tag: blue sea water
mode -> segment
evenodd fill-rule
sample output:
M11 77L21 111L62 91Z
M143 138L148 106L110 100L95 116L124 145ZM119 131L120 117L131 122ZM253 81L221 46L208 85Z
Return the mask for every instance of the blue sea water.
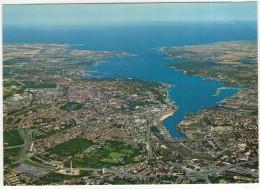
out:
M151 81L161 82L176 85L168 90L171 98L179 108L177 112L172 116L163 121L164 124L174 138L185 138L174 126L184 119L185 113L196 112L207 107L215 107L216 103L235 94L238 91L234 89L226 90L222 90L218 96L212 96L216 93L216 89L224 83L219 82L203 81L202 77L185 75L182 71L177 71L172 68L164 67L168 64L179 63L175 61L163 58L167 56L158 52L159 47L176 46L206 44L223 41L244 40L257 40L257 26L256 22L148 22L144 23L121 23L96 26L95 25L82 27L65 27L61 28L55 27L50 28L16 27L7 27L3 28L3 43L49 43L72 44L83 44L79 46L72 46L71 48L94 50L119 51L128 53L136 56L121 57L106 59L106 63L102 63L92 68L87 68L86 71L92 70L97 71L91 74L97 77L120 78L133 78Z

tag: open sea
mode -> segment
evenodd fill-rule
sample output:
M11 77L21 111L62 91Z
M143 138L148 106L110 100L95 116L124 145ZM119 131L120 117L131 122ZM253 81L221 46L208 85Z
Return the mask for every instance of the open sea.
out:
M180 63L176 61L165 59L166 55L159 53L158 49L161 47L178 46L207 44L224 41L243 40L257 40L257 22L233 22L153 22L125 23L107 24L99 25L55 27L3 27L3 43L42 43L65 44L82 44L70 47L73 48L91 50L100 50L125 52L134 56L121 57L106 59L105 62L91 68L86 68L86 72L91 71L92 76L96 77L119 78L133 78L170 84L176 86L169 89L170 98L179 107L177 112L172 116L163 121L173 138L185 138L174 126L184 119L185 113L196 112L204 108L216 106L216 103L235 94L238 91L234 89L225 90L221 90L218 96L213 96L217 89L224 83L212 81L202 81L203 77L185 75L182 71L177 71L172 68L165 67L166 64Z

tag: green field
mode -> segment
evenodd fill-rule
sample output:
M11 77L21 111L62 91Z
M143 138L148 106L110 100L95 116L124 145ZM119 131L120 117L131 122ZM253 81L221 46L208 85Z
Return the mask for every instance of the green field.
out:
M83 106L84 105L76 102L70 102L65 105L60 107L59 108L63 110L67 110L71 111L74 110L78 110L82 108Z
M188 125L188 127L193 128L201 127L201 124L199 123L193 123L190 125Z
M100 160L100 161L113 164L118 162L114 159L104 159Z
M46 83L40 83L42 84L33 85L29 85L26 87L31 88L56 88L57 85L56 84Z
M3 87L7 87L16 86L21 86L21 84L15 81L4 81L3 83Z
M28 165L30 165L36 167L42 167L43 168L50 167L50 165L46 165L46 166L42 164L38 164L38 162L34 162L29 160L25 160L24 163Z
M20 135L18 131L19 130L13 130L11 131L4 131L4 138L3 143L4 141L4 147L15 146L20 145L24 143L24 141Z
M124 153L112 152L109 154L109 158L117 160L123 156L124 156Z
M128 149L122 149L121 152L124 153L129 154L133 154L134 152L134 150Z
M21 150L21 147L17 147L17 148L8 149L4 149L3 156L4 154L4 165L7 165L16 161L19 159L19 155Z
M92 145L93 145L93 142L85 139L83 138L75 138L63 143L57 145L53 147L46 150L48 152L51 154L53 154L57 155L57 156L62 158L63 157L73 156L76 154L80 153Z
M70 159L73 161L73 166L76 167L96 168L109 167L116 165L118 166L127 164L134 163L134 158L139 155L140 155L140 153L138 149L134 149L130 146L124 144L120 142L111 141L107 141L105 145L100 148L94 150L89 154L82 159L74 158ZM69 159L65 164L66 167L69 167L70 163ZM119 161L120 158L123 158L123 161Z
M32 107L34 108L43 109L47 109L52 105L48 104L33 104Z
M250 177L240 176L234 176L234 179L241 180L249 181L253 181L254 179Z
M46 164L42 161L34 157L30 158L31 161L29 161L28 159L27 164L30 164L34 166L45 167L45 166L49 167L51 165L47 164Z
M116 152L112 152L108 155L108 159L104 159L100 160L103 162L112 163L117 163L119 158L123 157L125 154L123 153Z
M4 100L14 95L15 94L22 94L24 92L25 88L25 87L20 85L14 86L14 85L12 86L4 86L3 91L3 98ZM9 85L8 83L7 85Z

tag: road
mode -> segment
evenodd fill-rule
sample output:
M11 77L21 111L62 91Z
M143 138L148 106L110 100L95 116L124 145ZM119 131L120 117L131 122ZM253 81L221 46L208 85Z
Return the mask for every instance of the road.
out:
M136 178L142 178L142 176L139 176L135 174L131 174L121 170L117 169L109 169L105 168L105 172L113 173L118 176L122 176ZM92 171L96 172L98 171L102 171L102 169L88 168L73 168L73 170L81 170ZM72 168L67 167L65 167L63 168L62 169L70 170Z
M200 177L204 179L208 184L211 184L210 180L208 179L208 175L214 174L218 174L223 172L224 170L234 167L249 163L255 162L259 160L256 160L254 161L243 162L239 163L230 165L216 169L211 170L213 171L196 172L187 172L186 175L188 177Z
M27 157L27 151L31 146L32 142L29 141L24 131L23 126L24 122L29 118L26 118L22 120L21 121L19 124L19 133L20 135L23 139L24 140L24 144L15 146L7 147L4 149L9 149L19 147L23 147L23 148L20 154L19 158L20 159L12 163L13 164L21 163L22 162L26 160L32 163L41 167L50 168L56 169L58 167L51 166L40 164L34 161L33 162L30 158L33 156L29 157ZM7 167L6 165L5 168Z
M29 148L31 144L29 140L27 138L25 133L24 132L23 125L24 123L27 119L28 118L24 119L20 122L19 127L19 133L22 138L23 138L24 142L24 146L22 151L20 155L20 162L21 162L27 159L26 156L26 152L28 148Z
M23 126L24 122L29 118L26 118L22 120L21 121L19 124L19 129L18 131L20 135L24 141L24 144L22 145L10 147L9 148L22 147L23 147L23 148L20 154L19 159L20 160L16 161L13 163L12 164L20 163L26 160L29 160L29 157L26 156L26 153L29 148L30 148L31 144L31 143L28 139L24 131ZM37 163L30 160L32 162L36 164L37 164Z
M20 155L20 159L16 162L18 163L23 162L21 161L27 160L37 165L45 167L43 166L45 165L39 164L29 159L30 158L26 156L27 149L28 150L31 145L31 143L28 139L24 131L23 126L25 122L28 118L22 120L19 124L19 133L23 139L25 144L11 147L8 148L20 147L23 146L23 149ZM248 162L243 162L231 165L226 166L221 168L215 169L209 171L199 172L187 172L186 175L188 177L199 177L205 180L207 184L211 184L210 179L209 181L208 175L221 173L225 170L234 167L249 163L254 161L250 161ZM159 133L160 132L155 132L155 133L160 136L158 137L163 139L164 143L171 148L173 148L181 153L184 153L185 155L189 154L190 157L199 155L191 149L189 148L181 142L177 143L172 142L173 140L169 141L169 137L165 140L164 136ZM143 176L129 173L119 169L105 169L106 172L114 173L115 175L136 178L143 178ZM102 169L88 168L72 168L75 170L80 170L93 171L97 172L98 171L102 171ZM147 137L147 141L150 148L151 143L150 139L151 139L150 127L148 125ZM50 168L57 169L58 167L45 166L46 168ZM62 169L65 169L70 170L70 168L66 167ZM151 152L148 151L148 156Z
M134 174L128 173L122 170L119 169L121 168L113 169L109 169L105 168L105 172L113 173L118 176L121 176L135 178L143 178L143 176ZM92 171L96 172L101 171L103 170L101 168L97 169L99 168L73 168L73 170L81 170ZM61 169L69 170L72 168L69 167L65 167Z
M202 174L198 172L194 173L187 173L186 176L190 178L195 177L200 177L205 180L207 184L212 184L209 179L207 174Z
M102 169L88 168L73 168L73 170L80 170L93 171L102 171ZM72 168L68 167L63 167L62 169L70 170Z
M149 123L147 125L147 145L146 143L147 147L146 146L147 150L147 159L150 159L152 156L152 151L151 136L151 129Z
M18 75L17 73L16 75L12 77L12 81L13 80L18 83L22 85L23 86L25 86L24 83L20 82L22 81L16 80L16 78ZM12 72L12 74L16 74L14 73ZM12 69L12 71L13 71L13 70ZM11 73L11 72L10 71L10 73Z
M22 147L25 145L23 144L20 145L7 147L4 147L4 149L11 149L15 148Z

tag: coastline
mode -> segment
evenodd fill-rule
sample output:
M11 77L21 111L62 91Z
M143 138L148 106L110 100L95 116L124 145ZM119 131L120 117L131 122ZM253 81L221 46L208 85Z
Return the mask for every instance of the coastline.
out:
M156 119L158 122L159 123L158 126L160 126L165 133L166 135L167 133L167 138L171 140L173 140L173 138L169 131L163 123L163 120L167 119L168 117L173 116L176 111L178 110L178 106L173 105L174 109L172 111L168 111L165 113L164 113Z
M183 126L182 121L188 120L190 119L189 115L188 117L184 118L181 122L175 125L176 129L178 129L182 134L186 136L185 132L182 127ZM237 88L238 91L230 97L226 98L221 101L224 101L228 99L228 98L232 98L236 96L243 88ZM218 107L216 103L216 105L211 107L206 107L205 110L209 109L210 108L214 108ZM199 111L202 111L202 108L201 110L199 109L196 114L198 114ZM219 89L221 88L216 88ZM213 96L215 96L214 94ZM197 115L196 116L197 118Z
M173 108L170 110L164 111L161 115L156 118L156 119L159 124L158 124L161 128L167 135L167 138L171 140L173 140L173 138L171 134L170 133L170 132L164 124L163 121L169 117L174 115L177 110L178 110L178 106L174 105L174 101L171 101L170 96L168 89L172 87L170 84L162 83L167 86L167 91L166 89L167 94L166 99L168 100L167 104ZM174 127L175 127L175 125L171 125ZM177 126L176 129L178 129Z
M171 111L167 113L162 115L159 120L162 122L164 120L173 115L176 111Z

